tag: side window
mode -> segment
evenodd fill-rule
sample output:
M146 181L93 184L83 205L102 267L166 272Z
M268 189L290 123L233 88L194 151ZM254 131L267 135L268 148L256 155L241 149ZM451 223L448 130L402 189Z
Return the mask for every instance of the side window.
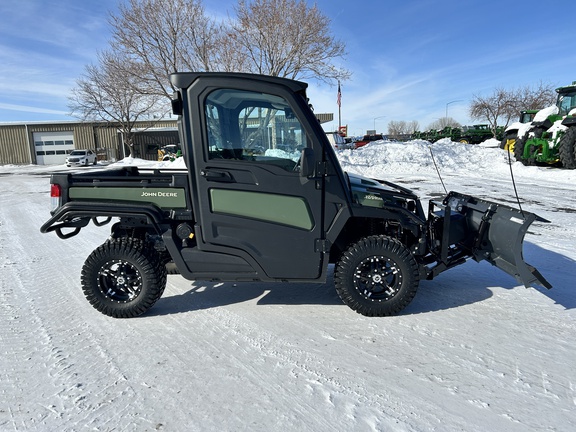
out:
M206 100L205 110L208 139L208 158L213 159L228 159L274 165L288 171L296 171L302 150L309 144L302 126L287 101L280 97L263 93L229 89L220 89L211 93Z
M559 102L559 114L562 115L567 115L572 109L576 108L576 93L572 94L566 94L560 95L558 100Z

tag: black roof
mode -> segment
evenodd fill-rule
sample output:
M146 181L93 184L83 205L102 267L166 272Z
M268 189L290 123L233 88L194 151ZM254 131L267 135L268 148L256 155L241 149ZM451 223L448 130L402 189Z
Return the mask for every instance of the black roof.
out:
M170 75L170 82L176 87L182 89L188 88L194 81L201 77L223 79L244 79L252 81L256 80L276 84L280 84L289 87L291 91L298 92L304 90L308 87L308 84L303 82L281 77L244 73L222 72L178 72Z

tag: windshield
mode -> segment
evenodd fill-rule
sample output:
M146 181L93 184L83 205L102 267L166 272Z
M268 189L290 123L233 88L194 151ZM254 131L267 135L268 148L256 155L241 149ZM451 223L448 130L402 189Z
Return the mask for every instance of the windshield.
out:
M75 150L70 153L71 156L82 156L86 154L86 152L85 151Z
M521 116L520 121L522 123L528 123L533 121L535 114L534 112L523 112Z
M576 108L576 90L573 91L562 93L558 95L557 105L559 109L559 115L566 115L574 108Z

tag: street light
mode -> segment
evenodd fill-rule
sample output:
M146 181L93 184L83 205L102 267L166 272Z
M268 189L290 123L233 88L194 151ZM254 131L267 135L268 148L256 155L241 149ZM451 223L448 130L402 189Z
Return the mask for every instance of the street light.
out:
M448 118L448 107L450 104L462 101L463 100L456 100L446 103L446 113L445 118Z
M385 116L378 116L380 117L375 117L374 120L374 130L376 134L376 120L379 119L387 117Z

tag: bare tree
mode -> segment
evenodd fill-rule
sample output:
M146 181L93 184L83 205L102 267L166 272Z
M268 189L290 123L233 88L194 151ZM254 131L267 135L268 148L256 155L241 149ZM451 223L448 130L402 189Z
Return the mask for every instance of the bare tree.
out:
M231 18L227 24L218 24L206 14L201 0L128 0L127 4L120 4L118 15L111 15L109 20L113 32L112 49L125 52L135 61L141 64L137 77L156 93L170 97L173 91L167 78L169 74L180 71L222 71L249 72L300 79L313 78L331 82L336 79L345 80L350 76L349 71L334 66L333 61L345 55L344 44L329 33L329 20L315 5L309 8L304 0L240 0L235 8L237 16Z
M113 34L110 51L98 57L100 64L87 66L85 75L79 80L71 98L71 109L80 116L114 120L121 125L125 142L131 146L133 123L159 104L160 99L170 99L174 90L168 78L171 73L182 71L222 71L253 72L297 79L315 78L329 82L335 79L345 80L350 74L347 70L336 68L332 61L345 55L344 44L329 34L329 19L320 12L316 5L309 8L304 0L255 0L251 2L240 0L236 8L237 18L221 24L207 16L201 0L127 0L120 4L118 14L110 14L109 21Z
M507 90L501 87L496 88L490 96L484 97L476 95L474 96L469 109L470 116L475 119L487 121L489 123L494 135L499 122L506 128L513 119L517 119L521 110L528 109L541 109L554 104L556 98L554 89L552 85L540 82L536 87L526 86L511 90Z
M496 131L499 120L503 120L506 127L512 118L518 115L518 111L515 106L515 95L513 91L504 90L506 89L499 87L494 90L491 96L483 97L474 94L469 110L471 118L488 122L494 136L496 136Z
M169 82L168 77L171 73L182 71L207 71L214 70L217 60L218 47L222 47L220 26L207 16L200 0L130 0L127 4L119 5L119 15L111 15L109 19L113 34L112 49L127 53L135 62L140 63L140 68L128 71L155 93L170 98L174 90Z
M139 66L120 54L108 52L98 54L98 65L90 65L86 66L84 75L76 81L76 85L69 99L69 106L73 115L83 120L112 122L118 125L124 144L128 146L133 155L133 132L134 126L137 121L155 116L161 118L167 113L165 101L158 96L149 94L134 77ZM133 74L125 74L128 69Z
M330 20L314 5L310 7L302 0L240 0L235 10L237 17L231 21L227 39L236 52L246 60L242 67L244 71L296 79L318 79L328 82L332 82L337 79L343 80L349 77L350 72L344 69L335 67L333 60L345 57L345 45L329 33Z
M557 95L554 88L551 84L546 84L541 81L534 87L529 86L525 86L518 89L515 94L516 116L522 110L531 109L529 110L542 109L555 104Z
M401 139L415 132L419 128L419 124L416 120L408 122L404 121L390 121L388 124L388 134L390 138L397 139Z
M406 123L405 121L396 121L392 120L388 122L387 130L389 137L396 139L398 136L405 133L405 129Z
M409 133L411 134L418 130L419 130L419 123L417 120L413 120L409 122L408 123L408 129L407 133Z
M445 128L445 127L460 128L461 124L451 117L441 117L443 118L439 118L433 122L428 126L428 130L441 130Z

